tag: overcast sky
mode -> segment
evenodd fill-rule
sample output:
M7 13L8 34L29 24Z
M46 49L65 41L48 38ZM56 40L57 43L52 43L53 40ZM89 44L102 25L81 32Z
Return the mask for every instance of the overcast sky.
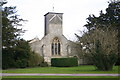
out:
M110 0L8 0L8 5L11 6L17 6L17 10L18 10L17 14L19 14L21 18L22 18L29 21L25 23L23 27L24 30L27 30L24 35L23 38L27 40L29 40L35 38L37 36L40 40L44 35L44 14L48 13L46 12L51 12L64 13L63 16L63 33L67 38L67 39L71 40L75 40L74 32L75 33L79 33L79 30L83 31L84 30L83 25L87 24L86 23L86 18L91 14L95 14L97 17L102 9L104 13L108 5L108 1ZM53 12L53 8L54 6L54 10Z

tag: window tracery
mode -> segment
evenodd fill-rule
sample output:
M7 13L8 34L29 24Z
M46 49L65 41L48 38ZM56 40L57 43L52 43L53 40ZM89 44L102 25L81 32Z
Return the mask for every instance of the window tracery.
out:
M61 47L60 40L58 38L54 38L52 42L52 55L60 55L61 51Z

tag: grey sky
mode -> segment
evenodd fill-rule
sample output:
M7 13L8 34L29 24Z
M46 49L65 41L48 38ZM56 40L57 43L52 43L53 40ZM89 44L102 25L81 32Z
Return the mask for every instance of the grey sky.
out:
M90 14L95 14L97 17L99 14L100 10L103 10L104 13L108 5L108 1L110 0L8 0L8 5L13 6L17 6L17 10L18 10L17 14L19 14L23 19L27 19L28 21L23 27L24 30L28 30L24 35L23 37L24 39L29 40L35 38L37 36L40 40L44 35L44 14L46 14L48 12L53 12L53 6L54 8L54 12L63 13L63 33L67 38L71 40L75 40L74 32L75 33L79 33L79 30L84 30L83 25L87 24L86 23L86 19L89 15Z

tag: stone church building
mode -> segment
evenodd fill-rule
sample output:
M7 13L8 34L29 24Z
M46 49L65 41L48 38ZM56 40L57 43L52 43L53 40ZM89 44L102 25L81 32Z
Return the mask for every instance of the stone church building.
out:
M56 58L71 57L76 55L72 53L75 53L72 51L75 51L71 49L73 49L71 45L72 43L71 41L67 40L67 39L63 34L63 25L62 27L63 19L63 13L48 12L48 13L44 15L45 19L44 36L40 41L38 38L36 38L30 41L30 45L33 51L34 51L44 57L45 61L49 63L50 65L51 59L52 58Z

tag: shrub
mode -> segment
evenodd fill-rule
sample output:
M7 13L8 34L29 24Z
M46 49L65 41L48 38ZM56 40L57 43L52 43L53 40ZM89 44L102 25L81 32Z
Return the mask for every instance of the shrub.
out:
M16 63L16 68L23 68L27 67L27 63L28 64L26 59L20 59L22 60L17 60Z
M81 47L78 46L78 50L79 48L83 54L83 56L89 56L87 57L91 60L88 61L92 61L92 62L98 70L108 71L113 69L112 67L114 66L117 60L118 52L119 54L118 49L118 42L119 44L118 37L118 30L114 30L111 28L110 27L112 26L108 26L105 28L106 27L102 28L99 28L103 26L100 26L96 25L96 28L95 26L93 30L92 27L90 31L84 32L84 33L82 37L77 35L79 40L80 41L77 41Z
M99 70L107 71L112 70L113 66L114 66L116 61L117 61L117 54L115 53L110 53L108 54L104 52L102 47L101 46L100 42L98 40L96 44L96 49L95 53L93 53L91 58L94 63L94 64L97 68Z
M51 61L51 66L56 67L67 67L78 66L78 59L74 57L72 58L52 58Z
M9 53L4 52L4 54L2 54L2 69L5 69L14 67L15 62L14 61L13 56Z
M13 54L12 50L13 51L11 48L11 53L8 49L4 49L3 51L2 49L2 69L6 69L15 67L14 52Z
M3 48L2 51L2 55L3 53L2 58L2 67L3 69L14 68L23 68L28 67L28 61L31 54L30 55L31 51L31 50L28 42L24 40L20 39L22 40L16 40L16 46L15 46L11 48Z
M115 65L120 65L120 56L118 55L117 61Z
M44 62L44 58L37 53L33 52L32 51L28 61L28 66L31 67L38 66L42 63Z
M46 62L42 62L42 63L38 65L41 67L48 67L48 63Z

